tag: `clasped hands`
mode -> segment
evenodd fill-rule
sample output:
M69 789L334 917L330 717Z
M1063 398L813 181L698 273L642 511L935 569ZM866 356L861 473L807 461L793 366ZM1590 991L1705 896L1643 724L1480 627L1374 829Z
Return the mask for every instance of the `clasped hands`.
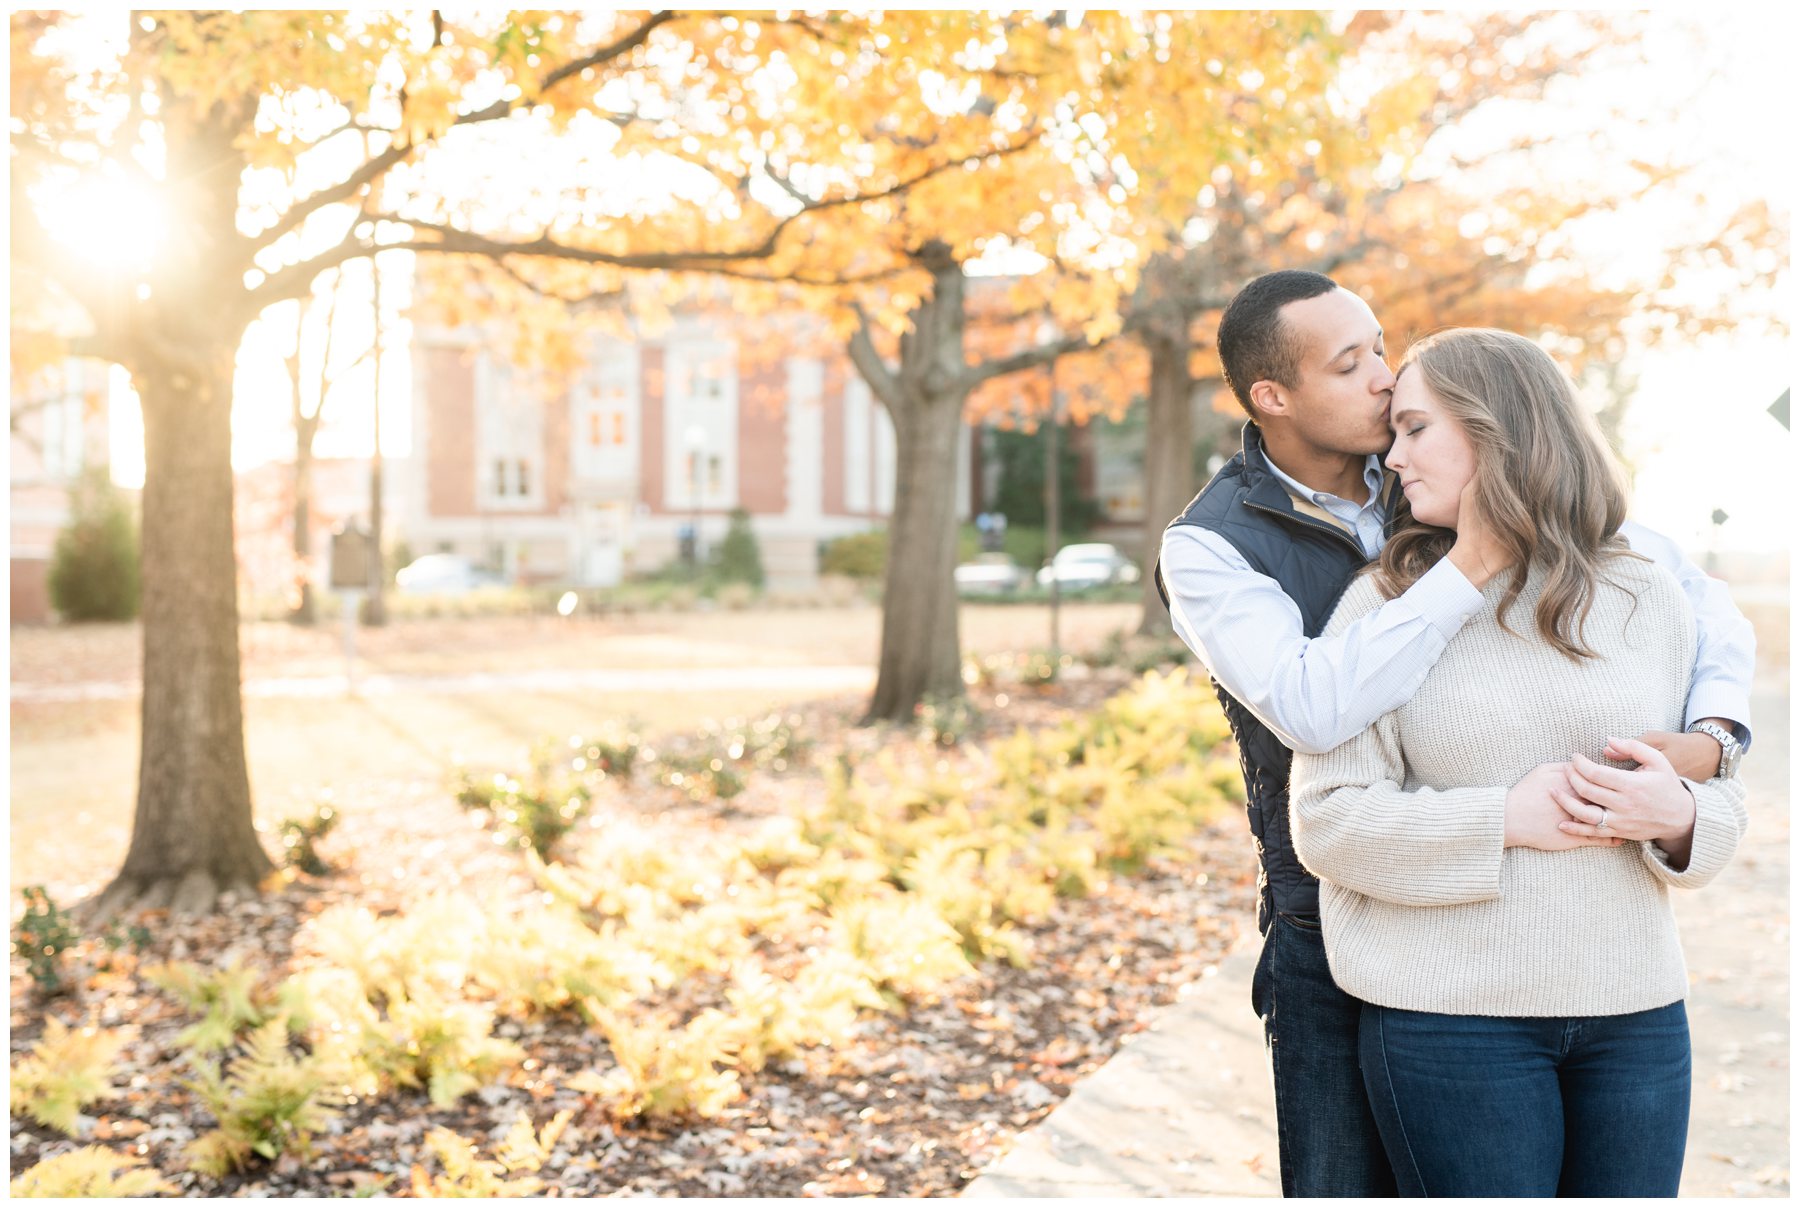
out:
M1636 762L1635 768L1615 768L1575 753L1568 762L1547 763L1535 768L1507 793L1505 815L1505 844L1552 851L1591 846L1616 846L1625 841L1653 841L1670 857L1671 863L1685 867L1697 807L1678 770L1670 755L1699 770L1706 758L1698 742L1690 752L1684 740L1698 737L1716 750L1717 744L1701 736L1655 733L1636 739L1610 739L1603 753L1610 760Z

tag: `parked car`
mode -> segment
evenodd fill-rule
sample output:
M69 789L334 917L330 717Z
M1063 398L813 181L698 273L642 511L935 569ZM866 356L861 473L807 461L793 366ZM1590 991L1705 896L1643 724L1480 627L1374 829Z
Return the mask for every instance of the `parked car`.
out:
M504 580L491 572L475 566L468 558L456 554L436 553L422 556L397 572L396 583L401 592L412 594L456 594L484 587L504 585Z
M1129 584L1139 582L1140 569L1113 545L1104 543L1083 543L1063 547L1045 567L1038 571L1036 579L1040 586L1049 587L1054 579L1062 591L1078 591L1116 584Z
M953 570L958 593L974 595L1012 594L1030 583L1030 573L1003 552L980 553L970 562L959 565Z

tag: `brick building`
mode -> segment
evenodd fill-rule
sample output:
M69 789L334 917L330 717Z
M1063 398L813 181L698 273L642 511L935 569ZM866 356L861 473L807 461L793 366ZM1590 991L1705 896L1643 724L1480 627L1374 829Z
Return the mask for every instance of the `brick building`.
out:
M49 369L10 399L12 430L10 458L10 618L12 623L40 623L52 618L47 579L56 536L69 521L72 491L83 471L108 465L111 367L100 361L71 359Z
M895 445L892 422L842 354L761 357L723 323L684 319L650 339L595 339L584 370L562 391L548 391L466 331L417 329L414 341L413 476L401 523L413 553L458 552L522 582L559 581L603 586L677 559L683 528L697 523L703 549L717 546L735 506L750 512L771 586L802 586L816 579L820 543L882 524L891 513L895 486ZM958 452L958 513L967 517L975 491L971 433L965 429Z

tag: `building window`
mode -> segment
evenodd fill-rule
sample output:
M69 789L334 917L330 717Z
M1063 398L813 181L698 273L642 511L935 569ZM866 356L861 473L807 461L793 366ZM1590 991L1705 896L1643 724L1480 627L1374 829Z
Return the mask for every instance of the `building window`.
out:
M595 344L586 369L571 390L575 439L571 441L571 473L574 480L592 490L604 483L609 494L626 494L639 473L638 428L641 404L641 369L639 349L635 345L615 340L601 340Z
M477 380L478 465L485 467L477 494L485 505L508 510L524 510L544 505L541 477L534 472L538 457L542 456L544 443L544 384L533 374L515 368L503 360L485 356Z
M667 499L670 507L730 508L738 501L738 380L737 347L732 341L713 338L697 327L688 327L665 343L666 385L664 416L665 483L683 485L680 497Z
M603 412L599 411L589 411L587 442L593 450L599 451L624 448L628 442L626 416L620 411Z

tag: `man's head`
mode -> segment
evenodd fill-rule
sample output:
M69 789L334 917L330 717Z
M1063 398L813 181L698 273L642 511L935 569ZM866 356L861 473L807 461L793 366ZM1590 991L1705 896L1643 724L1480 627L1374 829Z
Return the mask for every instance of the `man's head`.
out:
M1394 380L1385 363L1381 329L1367 303L1322 274L1285 269L1256 278L1236 295L1221 318L1217 344L1226 380L1248 415L1268 432L1284 431L1319 449L1353 456L1384 451L1390 441L1386 413Z

